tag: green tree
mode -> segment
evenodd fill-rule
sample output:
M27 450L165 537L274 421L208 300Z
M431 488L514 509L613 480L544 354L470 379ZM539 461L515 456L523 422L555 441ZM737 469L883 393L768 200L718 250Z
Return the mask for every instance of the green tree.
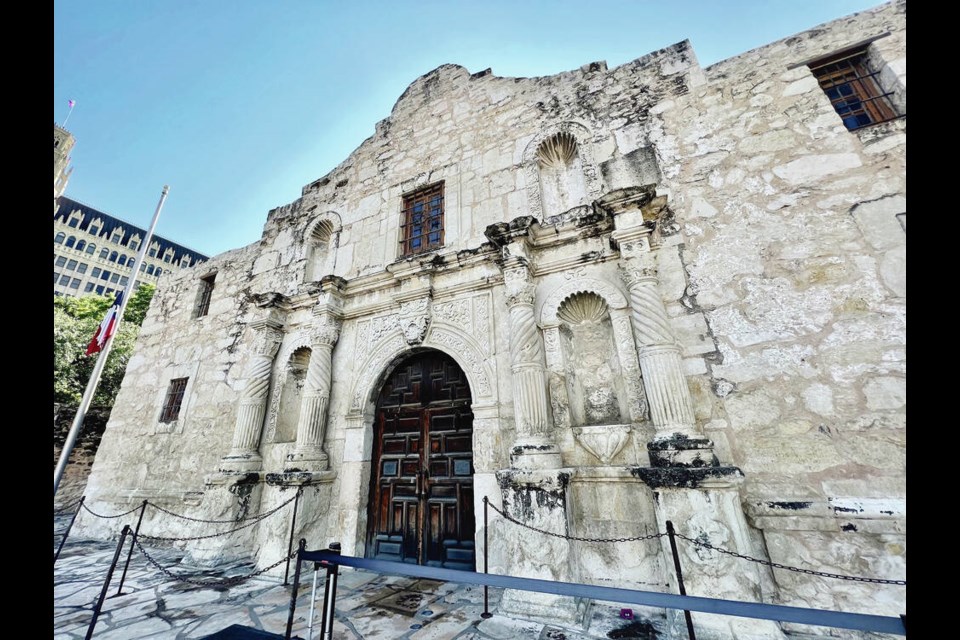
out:
M115 298L110 295L90 295L75 298L54 296L54 402L72 405L79 404L96 362L98 354L86 356L86 349L96 330ZM117 394L143 320L155 290L154 285L146 284L140 286L131 298L115 337L92 404L100 406L111 406Z

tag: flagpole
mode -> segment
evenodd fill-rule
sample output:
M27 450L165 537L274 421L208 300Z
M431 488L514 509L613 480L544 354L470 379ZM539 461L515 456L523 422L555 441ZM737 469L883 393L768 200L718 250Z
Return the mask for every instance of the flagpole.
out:
M114 336L118 333L120 323L130 298L130 292L134 288L139 269L146 253L160 214L163 205L169 190L169 186L164 185L160 199L147 234L141 244L132 269L132 273L122 295L121 305L117 315L115 330L107 339L100 353L65 442L54 475L54 497L55 497L66 466L99 382L111 348Z
M70 116L75 105L75 101L71 100L70 101L68 113L68 114L65 118L65 119L61 128L65 128L68 120Z

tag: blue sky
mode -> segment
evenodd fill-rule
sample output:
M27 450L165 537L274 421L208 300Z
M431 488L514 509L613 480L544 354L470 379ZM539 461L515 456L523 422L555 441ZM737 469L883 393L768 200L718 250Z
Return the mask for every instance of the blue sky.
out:
M439 1L201 0L54 0L54 122L62 124L68 113L68 99L77 100L66 126L77 138L67 196L142 226L148 226L164 183L171 188L156 232L210 256L257 241L269 210L297 199L303 186L329 172L374 131L374 124L388 115L396 99L414 79L444 63L457 63L474 72L490 67L497 76L545 76L603 59L612 67L688 38L703 66L877 4L877 0L727 0L536 2L532 0Z

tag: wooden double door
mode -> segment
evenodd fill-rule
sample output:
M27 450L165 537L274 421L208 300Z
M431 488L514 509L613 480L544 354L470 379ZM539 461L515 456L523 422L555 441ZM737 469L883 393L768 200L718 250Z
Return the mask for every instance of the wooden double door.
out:
M366 557L467 570L475 569L473 470L471 396L466 376L453 359L439 352L431 351L414 355L400 363L383 387L377 402Z

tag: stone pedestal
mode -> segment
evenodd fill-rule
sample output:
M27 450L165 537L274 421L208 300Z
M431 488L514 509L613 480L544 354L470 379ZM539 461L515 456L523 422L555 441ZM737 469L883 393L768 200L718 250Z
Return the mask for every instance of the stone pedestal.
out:
M572 469L540 470L510 470L500 471L496 474L503 500L503 509L511 518L541 530L563 535L568 535L567 495ZM562 538L544 534L507 521L500 518L497 539L491 539L491 546L500 545L503 557L509 558L511 575L530 578L571 582L570 559L570 542ZM506 589L497 610L502 614L546 623L559 621L578 625L584 609L577 600L571 597Z
M751 538L737 488L744 477L737 467L696 467L635 468L632 472L654 490L658 529L667 531L666 521L672 521L676 533L720 548L753 557L763 557L763 552ZM763 566L701 547L678 536L677 545L687 595L753 602L763 602L761 586ZM782 640L784 636L777 622L703 613L691 613L698 640ZM683 611L667 610L672 637L685 637L686 630ZM671 592L678 593L677 578L671 562L667 572ZM669 540L664 536L660 541L664 558L673 558Z
M201 507L201 513L195 517L204 520L219 520L222 524L195 524L189 527L182 527L178 530L183 536L202 535L231 529L241 525L244 519L260 513L263 486L261 474L227 471L222 470L207 477ZM249 552L253 549L259 524L226 535L187 543L187 555L184 562L205 566L211 566L240 559L249 559Z

